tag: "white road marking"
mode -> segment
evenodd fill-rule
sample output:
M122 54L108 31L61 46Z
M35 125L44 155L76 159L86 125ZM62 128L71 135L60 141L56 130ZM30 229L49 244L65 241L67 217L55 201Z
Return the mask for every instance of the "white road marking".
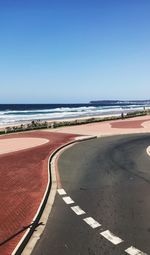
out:
M66 195L66 191L63 189L57 189L57 190L60 196L61 195Z
M104 231L99 234L101 235L115 245L117 245L125 241L122 240L122 239L116 236L111 232L108 230ZM147 254L132 246L125 250L126 253L130 255L147 255ZM100 227L101 225L100 223L96 221L91 217L86 217L88 218L84 218L83 220L94 229ZM86 212L82 210L79 206L72 206L71 208L77 215L81 215L86 214ZM71 204L76 203L68 196L64 196L66 197L62 197L62 198L66 204ZM67 194L65 190L63 189L57 189L57 192L62 196Z
M88 217L84 219L83 220L94 229L101 226L101 224L100 224L91 217Z
M122 242L123 242L123 240L116 236L111 232L108 230L101 232L100 234L104 237L111 242L116 245Z
M146 255L148 254L144 253L141 251L132 246L125 250L126 253L130 255Z
M70 208L78 215L82 215L85 214L85 210L84 212L79 206L74 206Z
M68 196L66 197L62 197L62 198L66 204L73 204L75 202Z

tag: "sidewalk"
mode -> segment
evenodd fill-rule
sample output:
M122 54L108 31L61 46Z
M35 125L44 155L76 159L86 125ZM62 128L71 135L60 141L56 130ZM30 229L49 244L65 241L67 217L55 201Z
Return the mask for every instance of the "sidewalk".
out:
M123 134L150 132L150 116L146 116L142 117L139 117L126 120L111 121L87 124L83 125L58 128L58 129L38 131L14 134L5 136L0 136L0 227L0 254L6 255L10 255L25 232L25 230L32 221L36 213L45 191L47 183L48 177L47 173L48 159L51 153L58 147L75 139L80 135L84 136L87 135L94 135L99 136Z
M139 117L128 119L123 120L109 121L93 123L85 124L83 125L73 126L58 128L55 130L53 131L57 132L66 133L71 133L83 135L93 135L97 136L112 135L122 134L139 133L143 133L150 132L150 116L142 116L144 117ZM51 130L48 131L51 132Z
M0 232L0 254L5 255L10 255L25 232L25 228L30 225L39 206L45 191L48 179L48 158L53 151L60 146L74 139L76 135L49 133L51 132L43 132L32 132L9 135L0 137L0 142L5 143L4 150L5 154L2 154L2 149L1 147L0 162ZM30 146L37 146L29 149L29 144L23 144L26 139L27 141L30 137ZM9 143L12 138L14 145L11 149L11 153ZM27 138L19 143L19 139ZM41 145L36 141L40 138ZM20 149L18 152L17 142ZM35 145L33 144L33 140L35 141ZM48 141L42 139L48 139ZM14 142L16 139L16 145Z

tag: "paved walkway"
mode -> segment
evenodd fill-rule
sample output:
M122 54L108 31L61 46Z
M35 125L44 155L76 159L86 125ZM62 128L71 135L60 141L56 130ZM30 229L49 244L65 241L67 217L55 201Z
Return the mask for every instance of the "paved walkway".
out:
M80 135L95 135L99 136L108 135L122 134L135 133L150 132L150 116L145 116L126 120L111 121L75 126L59 128L54 130L41 131L37 131L19 134L15 134L4 136L0 136L0 227L0 254L7 255L11 254L11 253L23 235L25 231L24 227L28 226L31 222L38 208L44 194L48 180L47 171L48 158L53 151L60 146L74 139Z
M40 138L30 138L25 137L23 138L14 138L4 139L0 139L0 154L10 153L13 152L25 149L31 148L42 145L50 141L48 139Z
M75 126L65 127L59 128L55 130L55 132L68 133L73 133L83 135L94 135L98 136L109 135L126 134L133 133L143 133L150 132L150 116L144 116L142 117L138 117L129 119L112 121L101 122L97 123L93 123ZM50 130L49 130L50 132L52 131Z
M47 185L48 177L47 173L48 159L51 153L59 146L72 140L77 136L66 134L60 134L45 132L28 132L28 133L8 135L0 137L0 186L0 254L5 255L10 255L25 232L24 228L30 224L39 206L45 191ZM4 149L4 154L2 154L2 144ZM10 143L12 138L12 144Z

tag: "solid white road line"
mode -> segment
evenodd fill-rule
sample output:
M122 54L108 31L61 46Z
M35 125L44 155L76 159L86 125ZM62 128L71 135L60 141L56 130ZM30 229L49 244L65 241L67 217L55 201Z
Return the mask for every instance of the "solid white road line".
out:
M85 210L84 212L79 206L74 206L70 208L78 215L82 215L85 214Z
M111 232L108 230L101 232L100 234L104 237L111 242L116 245L122 242L123 242L123 240L116 236Z
M88 217L84 219L83 220L94 229L101 226L101 224L100 224L91 217Z
M148 254L144 253L141 251L132 246L125 250L126 253L130 255L146 255Z
M57 189L57 191L59 194L60 195L66 195L66 193L64 189Z
M68 196L66 197L62 197L62 198L66 204L73 204L75 202Z

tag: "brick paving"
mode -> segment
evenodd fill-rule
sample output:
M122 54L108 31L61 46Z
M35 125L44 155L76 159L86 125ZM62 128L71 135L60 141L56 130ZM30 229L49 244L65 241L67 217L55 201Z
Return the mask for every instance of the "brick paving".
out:
M13 250L25 232L25 230L19 234L15 235L16 233L20 231L31 223L43 197L46 188L48 177L47 165L50 154L58 147L74 139L77 135L68 134L54 133L38 131L39 132L34 132L22 133L5 136L1 136L0 139L21 138L25 138L29 137L36 138L45 138L49 140L49 142L43 145L18 151L0 155L0 254L5 255L11 254Z
M38 138L29 138L25 137L23 138L16 138L4 139L0 139L0 154L3 154L8 153L25 149L38 146L48 142L50 141L48 139Z
M142 119L144 120L134 120L126 121L128 120L124 121L124 120L116 122L111 122L111 127L114 128L129 128L127 129L132 128L144 128L142 125L143 122L148 120L146 119L147 120Z
M108 121L102 122L92 123L81 125L76 126L62 127L55 130L55 132L68 133L72 133L82 135L94 135L98 136L111 135L124 134L141 133L141 132L145 133L150 132L150 116L148 115L146 116L142 116L134 118L121 120L112 121ZM51 130L48 131L51 132Z
M98 123L93 123L85 125L76 126L59 128L60 129L45 131L38 131L4 136L0 136L0 139L21 138L41 138L48 139L49 142L40 146L35 147L0 155L0 245L0 255L9 255L15 247L23 235L25 231L13 237L18 232L30 224L35 214L43 196L47 183L47 164L49 156L57 147L72 140L79 135L109 135L142 132L150 132L150 116L145 117L140 117L129 120L110 121Z

